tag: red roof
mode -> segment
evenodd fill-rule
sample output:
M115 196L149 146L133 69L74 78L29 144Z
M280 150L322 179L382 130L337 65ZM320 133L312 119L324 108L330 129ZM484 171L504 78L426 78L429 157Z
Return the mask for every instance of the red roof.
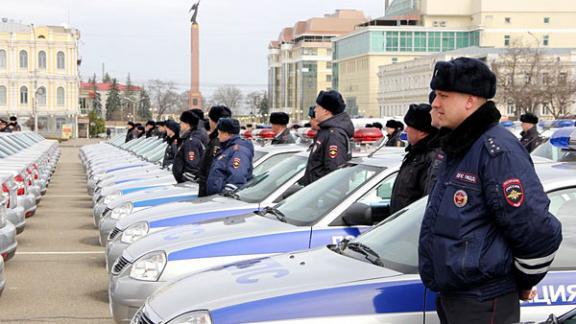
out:
M112 83L96 83L96 87L98 91L108 91L111 89ZM86 90L92 90L93 88L93 84L88 82L81 82L81 89ZM118 83L117 85L120 92L121 91L122 92L127 90L127 86L123 84ZM131 86L129 91L141 91L142 88L138 86Z

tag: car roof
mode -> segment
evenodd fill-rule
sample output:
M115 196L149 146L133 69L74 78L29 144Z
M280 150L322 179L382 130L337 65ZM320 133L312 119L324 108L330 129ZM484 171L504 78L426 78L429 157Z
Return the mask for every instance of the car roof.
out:
M352 161L353 163L372 166L379 167L391 167L398 164L401 164L404 154L402 154L397 150L381 150L376 154L372 156L361 157L355 158Z
M560 162L556 163L539 164L535 165L536 172L542 183L544 187L548 190L555 188L567 187L576 185L576 162Z

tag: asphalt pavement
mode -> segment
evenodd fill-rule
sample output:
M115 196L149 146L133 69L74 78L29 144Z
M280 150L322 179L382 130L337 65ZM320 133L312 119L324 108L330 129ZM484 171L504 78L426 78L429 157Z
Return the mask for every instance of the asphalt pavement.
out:
M0 323L112 323L109 313L107 295L107 277L104 260L104 248L98 245L97 233L91 217L91 201L86 189L85 175L78 156L80 146L89 143L85 140L76 140L60 144L62 155L47 192L40 203L36 215L28 219L24 232L17 237L19 245L16 256L6 263L7 286L0 300Z

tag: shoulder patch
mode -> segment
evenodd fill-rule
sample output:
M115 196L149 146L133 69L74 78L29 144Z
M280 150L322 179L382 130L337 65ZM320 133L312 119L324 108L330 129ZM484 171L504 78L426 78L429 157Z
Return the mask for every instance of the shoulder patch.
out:
M333 159L337 157L338 155L338 146L334 145L330 145L328 150L328 154L331 159Z
M489 154L494 157L502 153L503 152L502 148L493 137L488 137L485 142L485 146Z
M233 163L232 164L234 169L238 169L240 167L241 163L241 159L237 157L233 159Z
M512 178L505 181L502 186L504 195L506 200L509 205L516 208L520 207L524 203L525 197L524 190L522 184L520 180L516 178Z

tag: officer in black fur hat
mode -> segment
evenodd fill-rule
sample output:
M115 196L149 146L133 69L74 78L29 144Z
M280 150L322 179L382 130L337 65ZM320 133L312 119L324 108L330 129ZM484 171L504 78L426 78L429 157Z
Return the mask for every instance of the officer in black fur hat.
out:
M307 185L315 181L338 168L351 159L351 138L354 133L354 127L349 116L345 111L346 106L340 93L334 90L328 91L321 91L317 97L315 111L315 118L317 119L319 129L314 140L306 169L305 175L300 182L303 185Z
M275 138L272 140L271 144L290 144L295 143L295 140L287 126L289 122L289 115L283 112L272 112L270 116L269 120L272 127L272 131L276 134Z
M397 121L392 119L387 121L385 126L387 135L386 134L387 140L385 146L390 147L404 147L405 145L403 141L401 140L400 136L405 126L399 121Z
M542 143L542 139L537 129L537 125L539 120L537 116L531 113L526 113L520 116L521 126L523 130L520 135L521 135L521 143L530 153L537 147Z
M176 121L172 120L168 120L165 122L161 122L165 130L165 138L167 145L163 161L163 167L165 168L171 166L173 163L177 153L178 153L178 144L180 129L179 125Z
M436 148L429 145L438 129L431 126L431 106L427 104L411 104L404 118L409 145L406 149L407 154L405 156L398 175L394 183L390 205L390 213L393 213L407 206L428 194L432 186L432 181L430 175L431 167L436 157Z
M204 115L201 109L192 109L182 113L180 117L180 133L179 150L175 157L172 170L174 177L178 183L195 180L199 174L201 161L204 154L205 148L208 143L208 136L203 124Z

